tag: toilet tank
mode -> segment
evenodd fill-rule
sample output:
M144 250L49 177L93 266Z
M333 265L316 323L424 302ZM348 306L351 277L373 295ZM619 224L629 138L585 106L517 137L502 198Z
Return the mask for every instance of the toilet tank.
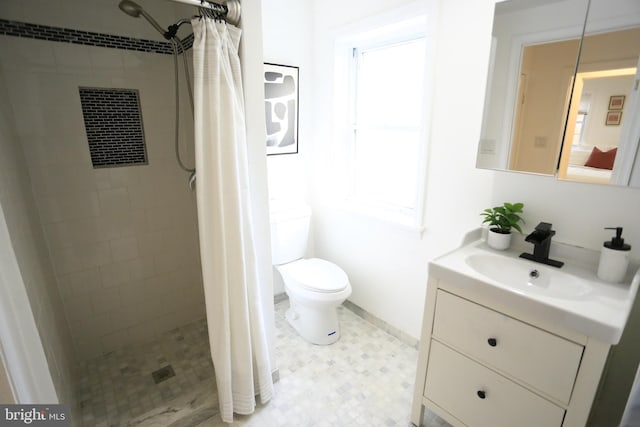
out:
M311 213L310 207L302 202L297 202L274 200L270 200L270 215L271 237L272 260L274 265L284 264L304 257L307 245Z

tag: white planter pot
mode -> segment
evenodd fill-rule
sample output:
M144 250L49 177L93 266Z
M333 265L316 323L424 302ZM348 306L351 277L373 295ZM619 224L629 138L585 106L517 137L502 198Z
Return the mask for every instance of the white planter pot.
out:
M505 250L509 248L511 243L511 237L512 237L511 233L504 234L497 232L492 230L494 229L489 229L487 235L487 243L491 248L499 250Z

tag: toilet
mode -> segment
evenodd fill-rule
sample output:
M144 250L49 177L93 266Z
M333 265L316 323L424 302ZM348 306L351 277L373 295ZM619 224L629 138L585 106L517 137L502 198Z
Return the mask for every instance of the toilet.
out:
M351 295L352 289L346 274L340 267L328 261L316 258L304 259L309 231L311 212L310 207L302 203L270 200L271 239L273 263L283 280L286 294L289 296L290 306L286 313L286 319L302 338L314 344L327 345L336 342L340 336L337 308Z

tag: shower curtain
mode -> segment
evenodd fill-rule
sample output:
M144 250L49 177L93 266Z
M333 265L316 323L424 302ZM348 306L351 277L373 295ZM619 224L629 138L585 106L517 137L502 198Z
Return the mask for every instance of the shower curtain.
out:
M215 371L221 417L224 422L233 422L233 413L250 414L255 410L257 393L265 404L273 395L272 374L262 305L252 222L252 214L248 172L248 161L240 62L238 54L241 30L231 25L208 18L192 19L194 34L193 50L194 62L195 145L197 178L196 189L200 247L211 353Z

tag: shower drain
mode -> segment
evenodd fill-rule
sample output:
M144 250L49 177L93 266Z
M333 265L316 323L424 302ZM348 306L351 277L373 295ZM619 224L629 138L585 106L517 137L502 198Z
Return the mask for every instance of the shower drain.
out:
M168 365L153 372L152 371L152 376L154 380L155 383L158 384L176 375L171 365Z

